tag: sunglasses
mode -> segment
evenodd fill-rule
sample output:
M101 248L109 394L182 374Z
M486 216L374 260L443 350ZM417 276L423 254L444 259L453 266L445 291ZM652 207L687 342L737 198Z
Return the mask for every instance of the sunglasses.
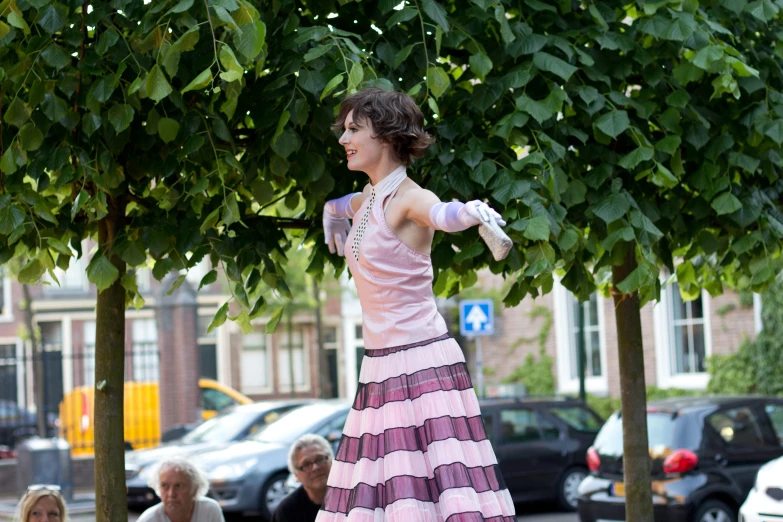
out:
M27 491L30 492L42 491L59 492L61 491L61 487L59 485L51 484L35 484L28 486Z

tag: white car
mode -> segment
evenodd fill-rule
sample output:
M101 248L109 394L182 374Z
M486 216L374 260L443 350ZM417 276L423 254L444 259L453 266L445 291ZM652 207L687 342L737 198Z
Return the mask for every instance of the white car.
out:
M783 519L783 456L767 463L759 469L755 483L748 497L740 509L740 522L766 522Z

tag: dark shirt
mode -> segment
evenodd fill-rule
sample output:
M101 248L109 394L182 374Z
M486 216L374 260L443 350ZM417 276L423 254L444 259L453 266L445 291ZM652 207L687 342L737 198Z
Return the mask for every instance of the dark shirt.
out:
M274 513L272 518L272 522L314 522L321 506L313 503L302 485L284 498L280 503Z

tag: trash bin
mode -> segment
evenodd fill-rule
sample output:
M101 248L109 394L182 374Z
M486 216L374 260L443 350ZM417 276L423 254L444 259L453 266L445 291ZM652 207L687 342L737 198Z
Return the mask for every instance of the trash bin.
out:
M61 493L66 502L71 501L73 491L70 447L66 440L59 438L45 438L33 437L26 440L16 446L17 458L17 490L20 496L25 493L29 485L36 484L58 485L61 489Z

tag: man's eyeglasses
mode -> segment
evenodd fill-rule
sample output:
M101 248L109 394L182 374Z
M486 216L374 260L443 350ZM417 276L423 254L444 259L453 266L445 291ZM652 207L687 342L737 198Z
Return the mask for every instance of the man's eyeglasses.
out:
M54 484L34 484L28 486L27 491L30 492L42 491L59 492L61 491L61 486Z
M321 455L312 461L306 462L297 468L300 471L305 472L309 472L317 465L321 465L326 463L331 458L327 455Z

